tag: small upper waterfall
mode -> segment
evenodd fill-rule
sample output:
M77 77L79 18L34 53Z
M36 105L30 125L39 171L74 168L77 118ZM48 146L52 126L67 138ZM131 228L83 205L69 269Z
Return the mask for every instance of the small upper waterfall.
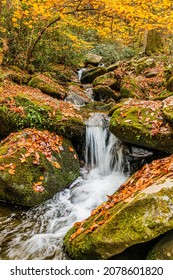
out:
M2 259L66 259L67 257L63 250L63 237L71 226L76 222L86 218L90 215L91 211L103 202L107 200L107 195L113 194L116 190L127 178L123 173L123 158L122 145L108 130L108 120L104 115L94 114L88 121L86 125L86 164L81 170L81 176L68 188L58 193L51 199L45 203L29 210L22 210L19 215L19 211L14 212L14 208L10 214L8 209L6 216L0 217L0 226L1 224L0 239L2 240L1 255Z

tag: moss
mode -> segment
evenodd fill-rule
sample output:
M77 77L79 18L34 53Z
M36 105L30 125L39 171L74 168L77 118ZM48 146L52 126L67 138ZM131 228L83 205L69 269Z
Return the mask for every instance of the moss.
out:
M130 143L139 145L164 151L169 153L173 153L173 148L172 129L168 122L161 125L166 128L166 132L161 133L160 126L157 132L153 132L153 128L157 127L157 121L159 124L161 113L161 109L158 105L153 112L149 104L148 108L146 102L146 106L135 105L124 107L115 107L114 112L111 118L110 123L110 131L121 140Z
M14 153L12 156L8 156L4 157L3 155L8 155L8 151L10 147L15 145L15 138L18 134L13 135L9 141L5 141L3 145L1 145L0 150L0 165L2 166L6 165L15 164L15 174L8 173L10 168L6 167L5 170L0 170L0 199L1 199L17 204L25 206L32 206L37 205L41 203L50 198L59 191L72 182L79 176L79 163L77 157L74 158L75 151L71 152L69 148L72 144L67 140L63 138L63 149L59 154L56 152L52 152L52 157L57 161L60 166L60 169L56 168L41 152L38 152L40 156L40 164L34 164L33 161L35 158L34 154L31 153L26 159L26 161L22 163L20 159L27 150L23 148ZM43 175L44 179L41 183L44 189L44 192L35 192L32 186L39 181Z
M64 97L66 96L64 88L62 87L57 83L46 76L42 75L36 75L29 81L28 85L39 89L46 94L50 95L50 96L60 99L66 98Z
M65 237L64 243L66 249L72 258L78 259L82 258L83 259L107 259L123 251L127 248L135 244L146 242L156 237L173 228L173 219L170 215L170 205L172 205L173 199L172 191L173 187L169 189L163 188L159 191L155 193L147 194L140 192L136 193L133 200L130 202L119 202L109 211L110 217L106 220L104 224L97 227L95 231L87 234L84 230L71 241L71 235L76 231L75 227L70 230ZM82 226L82 227L87 228L93 223L93 216L90 216ZM169 200L164 199L165 195Z

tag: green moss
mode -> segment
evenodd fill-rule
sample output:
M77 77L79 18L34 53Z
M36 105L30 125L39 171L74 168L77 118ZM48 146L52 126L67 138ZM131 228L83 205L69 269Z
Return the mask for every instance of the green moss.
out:
M55 161L57 161L60 166L60 169L56 168L41 152L38 152L40 156L40 164L34 164L33 161L35 159L35 155L31 153L31 155L27 157L25 162L22 163L20 159L27 149L23 148L16 151L13 155L5 157L4 156L0 157L0 165L3 166L7 164L15 164L15 174L8 173L10 168L6 167L5 170L0 170L0 199L1 199L17 204L25 206L32 206L37 205L52 197L52 196L75 180L79 175L79 164L78 159L74 158L74 152L70 152L69 148L72 144L67 140L63 138L63 150L59 153L52 151L52 155ZM19 134L15 134L9 141L4 142L4 144L0 146L0 155L8 155L8 151L11 146L14 148L16 142L15 138ZM42 175L45 179L41 183L44 189L44 192L35 192L33 188L34 183L39 182Z
M161 121L160 120L161 112L161 107L155 107L154 111L150 108L150 104L147 108L147 102L145 106L136 105L120 107L116 107L110 121L110 131L116 136L123 141L130 143L139 145L164 151L172 154L173 150L172 129L170 125L165 123L164 125L166 129L166 133L161 133L159 129L157 133L153 133L153 128L157 127L157 122Z
M146 242L156 237L173 228L173 219L170 215L170 206L173 201L172 188L167 189L163 188L155 193L147 194L140 192L136 193L134 199L130 202L119 202L114 207L109 210L110 217L106 220L104 224L99 226L98 228L91 233L85 233L85 229L71 241L71 235L76 231L75 227L70 230L65 237L64 243L66 249L72 258L78 259L82 258L83 259L107 259L123 251L127 248L135 244ZM82 227L87 228L93 224L93 216L90 216L82 226ZM164 199L164 197L168 197L169 199Z

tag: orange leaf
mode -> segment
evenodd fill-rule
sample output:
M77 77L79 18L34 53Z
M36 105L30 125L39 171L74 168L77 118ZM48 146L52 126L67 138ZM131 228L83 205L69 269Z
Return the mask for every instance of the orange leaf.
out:
M71 240L72 240L84 230L83 226L82 228L81 226L80 229L79 227L75 233L71 235Z
M1 171L5 170L5 167L4 166L0 166L0 170L3 170Z
M8 170L9 174L13 175L15 172L15 170L14 169L10 169Z
M44 177L42 176L41 175L39 179L41 180L44 180Z
M53 165L58 169L62 168L61 167L58 162L53 162Z
M73 152L74 150L72 146L69 146L69 151Z

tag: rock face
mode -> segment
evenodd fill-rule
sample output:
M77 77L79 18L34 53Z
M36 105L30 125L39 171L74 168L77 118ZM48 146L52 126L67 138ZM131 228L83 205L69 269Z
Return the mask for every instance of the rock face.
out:
M146 165L139 171L134 174L120 187L116 193L109 197L108 201L103 203L98 207L92 211L91 216L81 222L75 223L66 235L64 239L64 243L67 253L74 259L107 259L122 252L127 248L135 244L143 243L153 239L170 230L173 229L173 156L171 156L160 160L156 160L151 163Z
M166 152L171 153L173 152L173 128L171 124L165 116L165 112L166 111L162 112L163 102L159 101L139 100L130 98L121 102L114 107L114 112L111 118L110 123L110 131L117 137L121 140L129 143L154 149L159 150Z
M18 133L11 134L1 143L0 148L0 199L23 206L35 206L45 201L72 182L79 176L79 165L78 158L74 149L69 141L53 133L49 133L48 131L41 131L34 129L26 129Z

